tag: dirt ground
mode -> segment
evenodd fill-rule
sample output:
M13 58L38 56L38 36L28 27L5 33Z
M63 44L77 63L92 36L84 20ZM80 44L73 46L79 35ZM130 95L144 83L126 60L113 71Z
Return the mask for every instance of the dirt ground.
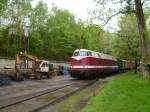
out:
M12 82L12 85L6 86L1 86L0 89L0 112L2 111L3 112L28 112L29 110L33 110L39 107L44 104L46 104L51 101L71 92L76 91L81 88L90 83L94 81L95 83L95 80L81 80L75 79L69 76L56 76L51 79L33 80L29 80L18 82ZM39 92L45 93L45 91L52 91L56 89L66 85L70 85L62 88L63 89L59 89L56 91L47 93L47 94L39 96L39 97L31 99L30 98L36 95L38 96ZM84 102L86 102L88 100L86 99L81 102L80 107L84 107ZM11 104L13 104L20 101L24 101L22 102L11 106ZM27 100L26 102L26 99L30 99L31 100ZM67 95L66 99L68 97ZM7 107L8 106L10 107Z
M12 102L14 102L6 99L11 98L17 97L23 95L27 95L33 93L37 93L35 92L42 91L48 89L54 88L58 86L78 81L79 82L85 83L87 81L85 80L77 80L73 78L64 76L56 76L51 79L33 80L29 80L18 82L12 82L12 85L6 86L1 86L0 89L0 106L2 106L5 104L7 104ZM101 87L107 82L113 78L115 76L111 76L103 79L100 79L94 84L84 89L69 97L65 98L65 99L58 103L52 104L48 106L42 110L39 111L41 112L77 112L79 111L87 105L89 104L89 100L94 96L95 96L100 87ZM20 108L21 111L24 108ZM17 112L19 112L18 110Z
M34 80L29 80L16 82L12 82L12 84L8 86L0 86L0 106L4 105L4 102L1 101L6 101L5 99L16 97L23 95L26 95L38 92L38 91L42 91L52 88L54 88L61 85L71 83L71 80L68 80L72 77L68 78L65 78L64 76L58 76L54 77L51 79Z

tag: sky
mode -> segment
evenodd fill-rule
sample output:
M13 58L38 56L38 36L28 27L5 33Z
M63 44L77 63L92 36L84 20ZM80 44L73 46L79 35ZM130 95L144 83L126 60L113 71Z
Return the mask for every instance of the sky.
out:
M47 3L49 9L51 9L52 5L53 4L58 7L60 7L60 8L69 10L69 12L74 13L72 14L76 17L77 21L78 19L82 19L84 21L88 20L89 18L90 20L90 15L87 13L94 8L94 4L93 0L42 0L46 3ZM118 29L117 24L117 17L113 18L109 23L109 24L104 27L105 30L112 32L116 31ZM32 4L33 4L33 7L37 5L35 4L37 4L39 0L34 0ZM99 21L94 22L97 23L99 23Z

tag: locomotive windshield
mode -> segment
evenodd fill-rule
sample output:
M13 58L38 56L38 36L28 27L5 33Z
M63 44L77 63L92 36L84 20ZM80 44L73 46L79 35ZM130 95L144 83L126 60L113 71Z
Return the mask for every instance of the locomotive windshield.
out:
M88 51L76 51L78 52L74 52L73 56L92 56L92 53Z

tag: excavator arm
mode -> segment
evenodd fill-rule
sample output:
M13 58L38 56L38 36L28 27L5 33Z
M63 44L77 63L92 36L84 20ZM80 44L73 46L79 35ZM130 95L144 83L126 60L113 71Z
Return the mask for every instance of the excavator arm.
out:
M21 65L24 64L25 67L26 65L25 66L26 63L22 63L22 61L29 60L27 61L32 61L32 68L30 70L30 74L31 74L37 69L38 65L38 63L42 60L39 59L35 56L27 54L25 54L21 52L19 53L17 53L15 59L15 72L16 70L15 76L18 80L20 76L20 75L23 71L26 72L24 71L29 72L29 69L27 68L23 68L22 70Z
M39 59L35 56L29 54L25 54L21 52L19 55L20 58L24 58L32 61L40 61L40 59Z

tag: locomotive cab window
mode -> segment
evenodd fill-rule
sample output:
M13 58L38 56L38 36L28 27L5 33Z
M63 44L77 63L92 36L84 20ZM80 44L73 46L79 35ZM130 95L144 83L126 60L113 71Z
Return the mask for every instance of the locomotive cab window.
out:
M88 51L76 51L78 52L74 52L73 56L92 56L92 53Z
M92 53L91 52L87 52L87 56L92 56Z
M79 56L79 52L74 52L73 56Z
M100 59L101 57L101 55L99 53L97 54Z

